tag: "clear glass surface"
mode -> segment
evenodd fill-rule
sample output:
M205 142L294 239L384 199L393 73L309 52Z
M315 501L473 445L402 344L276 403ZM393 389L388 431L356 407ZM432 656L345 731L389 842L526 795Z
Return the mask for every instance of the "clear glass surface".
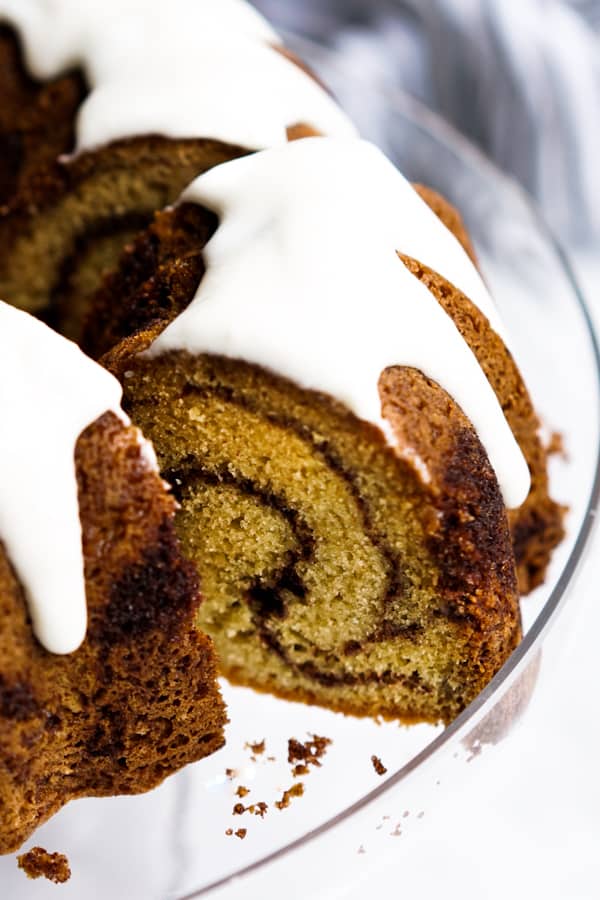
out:
M452 778L474 755L498 743L525 708L535 684L544 634L562 605L576 610L573 576L588 539L598 500L599 398L598 352L585 306L563 256L523 193L437 118L402 95L376 91L361 83L360 73L344 71L333 54L291 38L289 42L314 67L358 123L364 136L379 144L410 178L438 189L461 210L475 244L481 266L510 332L512 349L523 372L547 432L561 431L569 459L551 458L552 494L569 506L567 538L555 553L546 584L522 602L525 638L508 662L472 705L446 730L426 725L407 727L347 717L223 685L230 718L225 749L168 779L159 789L140 797L76 801L39 830L28 844L68 853L74 873L70 882L59 889L49 883L28 883L11 856L0 859L0 895L15 900L26 897L97 898L221 898L285 896L289 898L341 897L367 873L360 850L368 837L370 861L377 865L394 852L394 837L409 828L420 828L426 841L426 819L420 815L433 805L440 778ZM287 739L315 733L333 740L320 766L302 778L293 778L287 758ZM265 817L231 815L239 784L251 788L243 803L265 801L270 806ZM274 802L296 781L304 782L305 796L293 799L289 808L279 811ZM388 766L384 777L377 776L370 761L374 753ZM267 750L258 756L244 744L265 738ZM225 835L229 829L247 828L246 838Z

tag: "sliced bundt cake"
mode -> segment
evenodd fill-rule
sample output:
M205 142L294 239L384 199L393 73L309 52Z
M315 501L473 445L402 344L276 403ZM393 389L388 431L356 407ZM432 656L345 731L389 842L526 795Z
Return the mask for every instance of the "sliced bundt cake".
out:
M174 526L175 502L159 476L151 449L118 409L119 385L75 347L26 314L0 303L0 414L2 418L0 506L0 853L14 852L39 824L75 797L139 793L155 786L173 771L218 749L223 744L224 708L216 682L212 641L192 626L200 604L196 569L183 557Z
M319 83L286 51L269 25L244 0L180 0L146 3L142 22L139 2L84 3L62 0L49 7L34 0L0 0L0 151L0 278L0 297L24 309L43 315L66 335L76 338L88 295L97 285L100 272L115 263L122 248L156 211L174 200L193 177L217 164L255 150L311 133L355 134L353 127Z
M183 547L199 568L205 598L197 620L215 639L224 673L233 681L353 713L449 721L474 697L520 640L517 584L509 528L497 476L515 521L531 502L544 523L538 539L548 554L560 527L560 511L547 496L544 457L537 438L537 421L516 366L485 314L494 314L479 275L456 239L376 149L364 143L313 138L224 165L196 180L175 209L159 214L100 290L85 332L89 349L99 353L121 338L102 360L123 382L125 408L155 444L161 470L181 504L176 520ZM525 462L507 422L534 472L532 493ZM479 308L453 282L476 297ZM527 547L520 564L528 571Z

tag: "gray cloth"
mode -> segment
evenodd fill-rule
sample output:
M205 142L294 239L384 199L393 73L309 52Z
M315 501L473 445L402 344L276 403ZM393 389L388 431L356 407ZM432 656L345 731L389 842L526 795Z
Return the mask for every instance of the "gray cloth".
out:
M256 4L275 23L336 47L354 68L375 84L392 83L426 103L471 139L503 169L518 179L537 201L548 222L567 244L584 246L600 242L600 0L370 0L255 0Z

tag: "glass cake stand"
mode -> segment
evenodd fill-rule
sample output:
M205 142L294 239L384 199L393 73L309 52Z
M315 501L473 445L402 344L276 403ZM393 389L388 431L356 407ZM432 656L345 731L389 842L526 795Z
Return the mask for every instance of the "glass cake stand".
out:
M413 828L426 841L427 811L433 808L440 779L456 779L475 754L501 752L500 743L525 709L536 682L544 637L563 606L560 628L566 628L579 609L573 578L588 541L598 501L599 399L599 354L585 305L560 250L522 192L436 117L404 96L366 87L356 73L345 71L334 55L290 37L289 44L316 69L360 126L363 134L381 146L411 180L424 182L446 195L463 213L486 277L510 332L512 347L548 432L561 431L569 460L554 455L550 463L553 496L569 505L567 538L555 553L546 584L522 602L525 637L508 662L476 700L446 730L426 725L408 727L351 718L253 693L248 690L223 686L231 720L225 749L170 778L159 789L140 797L72 802L27 843L68 854L73 872L70 882L59 889L46 882L31 883L17 869L14 857L0 858L0 895L11 899L59 897L64 900L221 898L337 898L368 877L369 866L382 864L395 852L397 836ZM309 734L327 736L332 742L321 762L306 776L294 779L287 758L287 738L306 740ZM232 814L240 784L251 790L241 803L267 802L266 816ZM283 791L301 780L305 792L282 811L275 806ZM388 772L378 777L370 760L373 754L381 758ZM244 745L265 739L265 752L259 753ZM585 416L573 400L585 397ZM244 839L225 831L246 828Z

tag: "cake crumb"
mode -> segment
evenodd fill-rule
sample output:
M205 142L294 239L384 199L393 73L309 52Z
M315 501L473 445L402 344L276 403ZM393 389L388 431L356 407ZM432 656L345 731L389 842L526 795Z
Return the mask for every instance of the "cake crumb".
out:
M247 829L245 828L240 828L235 831L235 834L238 838L243 839L245 838L247 833Z
M382 776L387 773L387 768L383 764L380 758L375 755L371 755L371 760L374 769L376 773L380 776Z
M230 768L226 768L225 770L225 774L228 779L232 779L235 777L236 773L235 769Z
M401 828L399 823L398 823L390 834L390 836L401 836L402 833Z
M253 754L258 755L262 755L265 751L265 738L260 741L254 742L246 742L244 746L245 749L249 749Z
M297 782L289 789L283 792L281 800L275 802L276 807L281 810L289 807L291 799L294 797L301 797L304 793L304 786L302 782Z
M319 767L322 765L320 761L326 752L327 748L332 742L329 738L313 734L311 739L303 743L295 738L288 739L288 762L303 765L306 771L296 773L294 769L294 774L307 774L309 764Z
M233 834L233 830L232 828L228 828L227 830L226 828L225 834L228 836L232 836Z
M254 815L259 815L262 819L268 810L268 804L263 801L259 801L259 802L251 804L245 807L242 803L236 803L233 808L232 815L241 815L247 812Z
M18 867L24 871L28 878L33 879L43 877L57 884L65 883L71 878L71 871L67 857L63 854L57 853L50 853L41 847L37 846L17 857Z
M299 763L293 767L292 772L293 776L296 777L309 774L309 769L307 765L303 763Z
M549 456L556 455L560 456L563 460L568 461L568 456L566 450L562 433L558 432L552 432L546 447L546 452Z
M240 785L236 790L236 795L241 798L242 798L249 794L251 790L244 786Z

